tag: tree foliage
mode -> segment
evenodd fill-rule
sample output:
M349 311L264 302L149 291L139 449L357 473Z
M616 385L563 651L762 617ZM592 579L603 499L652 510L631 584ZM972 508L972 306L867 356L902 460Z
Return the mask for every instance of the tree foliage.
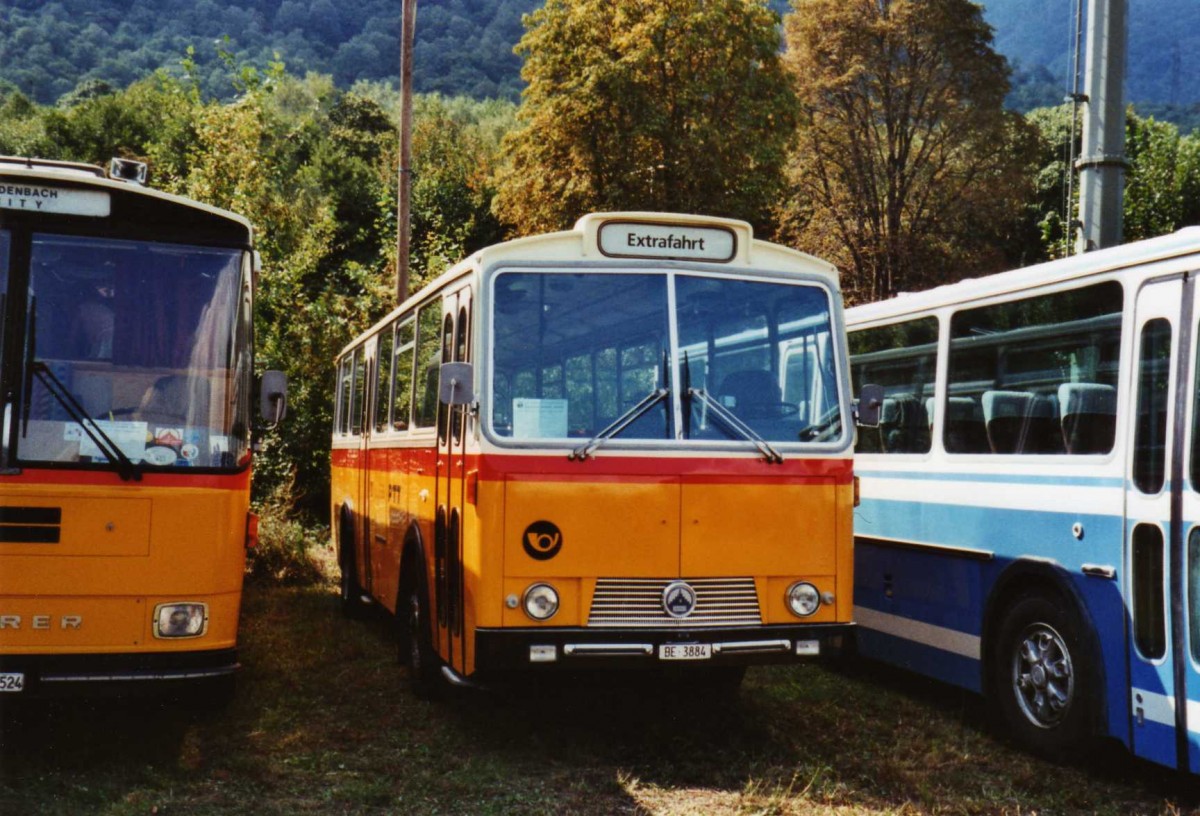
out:
M991 49L991 34L978 6L968 0L796 0L795 12L786 19L787 52L784 60L794 79L801 112L795 152L790 168L791 195L784 205L785 234L809 250L837 261L848 275L847 288L855 297L873 299L947 279L958 269L980 272L1005 264L993 248L1021 242L1016 214L1029 188L1027 171L1036 141L1021 117L1002 108L1008 88L1006 61Z
M236 56L238 64L252 64L264 70L277 54L300 72L315 71L330 74L343 89L360 80L394 79L398 76L400 3L386 0L158 0L152 4L123 0L7 0L0 15L0 74L33 100L47 104L73 92L78 83L99 80L115 87L125 87L160 69L177 69L180 54L189 46L195 48L196 78L205 94L231 98L234 70L220 55L221 48ZM521 34L521 16L535 7L539 0L448 0L420 4L414 51L414 83L418 91L515 99L519 91L519 60L511 50Z
M762 225L777 185L792 121L793 101L779 61L778 17L760 0L552 0L526 19L527 31L517 49L526 59L522 75L528 84L518 115L519 128L505 141L508 163L500 176L497 203L499 216L523 233L564 228L585 212L608 209L676 210L742 217Z
M1125 170L1123 206L1123 239L1128 242L1162 235L1189 225L1200 224L1200 133L1185 135L1173 124L1142 116L1129 107L1125 122ZM1036 185L1037 195L1027 205L1041 228L1045 255L1052 258L1063 257L1074 252L1075 235L1066 222L1078 216L1079 182L1070 185L1071 195L1067 201L1068 174L1078 172L1070 169L1069 158L1080 154L1082 129L1078 124L1071 130L1071 105L1031 110L1027 118L1038 130L1043 147L1037 167Z
M332 361L339 348L392 307L395 257L396 133L386 90L366 86L351 92L338 90L329 76L294 77L277 64L264 70L235 65L240 94L228 103L205 97L195 67L181 78L160 72L119 91L96 87L61 107L40 107L12 88L0 90L0 151L104 164L115 154L149 161L152 186L241 213L254 224L263 264L256 295L256 348L259 368L281 368L289 375L289 417L278 429L264 434L256 466L255 492L260 497L285 495L316 517L324 516L328 498L328 460L333 388ZM465 254L498 237L498 225L491 213L490 168L495 165L499 134L515 107L510 103L486 103L430 97L418 99L415 156L418 178L414 224L414 245L438 248L421 253L413 274L418 287Z

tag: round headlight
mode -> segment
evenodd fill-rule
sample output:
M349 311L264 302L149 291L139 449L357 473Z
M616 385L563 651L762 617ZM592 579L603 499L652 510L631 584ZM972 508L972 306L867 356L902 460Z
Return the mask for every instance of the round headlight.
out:
M788 605L794 614L800 617L808 617L818 610L821 601L820 595L816 587L810 583L804 582L797 582L789 587L786 597Z
M536 584L531 586L524 592L523 605L526 614L534 620L543 621L549 619L557 612L559 605L558 593L550 586L546 584Z

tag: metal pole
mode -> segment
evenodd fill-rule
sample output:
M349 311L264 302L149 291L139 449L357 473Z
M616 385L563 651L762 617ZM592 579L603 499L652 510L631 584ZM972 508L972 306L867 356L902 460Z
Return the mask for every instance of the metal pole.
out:
M1078 233L1079 222L1074 216L1074 202L1075 150L1080 104L1087 99L1080 91L1080 74L1083 26L1083 0L1075 0L1074 25L1074 45L1072 63L1071 91L1068 98L1071 103L1070 114L1071 118L1067 151L1069 157L1066 174L1067 182L1063 213L1066 224L1064 235L1065 251L1067 255L1072 254Z
M409 282L411 188L412 176L411 161L412 139L412 75L413 65L412 54L414 39L416 8L416 0L402 0L400 91L401 95L399 147L398 208L397 264L395 288L397 306L407 299Z
M1075 165L1080 171L1079 218L1081 222L1078 250L1086 251L1119 245L1123 239L1122 208L1125 163L1124 154L1125 114L1123 96L1123 85L1126 63L1127 0L1089 0L1088 16L1085 120L1081 156Z

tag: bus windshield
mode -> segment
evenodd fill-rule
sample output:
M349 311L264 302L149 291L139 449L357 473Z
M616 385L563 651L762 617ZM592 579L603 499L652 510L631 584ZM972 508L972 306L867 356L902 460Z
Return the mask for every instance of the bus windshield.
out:
M22 359L24 394L19 407L15 449L19 462L108 463L115 457L104 448L116 447L117 456L140 466L234 468L245 463L249 442L250 302L247 257L243 250L42 234L35 234L31 246Z
M593 438L634 410L634 418L615 434L620 440L670 439L744 443L756 436L771 443L837 443L843 435L829 292L822 286L694 273L513 272L501 272L494 280L491 428L498 437L516 440ZM668 391L671 399L652 400L659 391ZM724 414L732 414L736 422L721 421ZM648 400L645 411L633 409Z

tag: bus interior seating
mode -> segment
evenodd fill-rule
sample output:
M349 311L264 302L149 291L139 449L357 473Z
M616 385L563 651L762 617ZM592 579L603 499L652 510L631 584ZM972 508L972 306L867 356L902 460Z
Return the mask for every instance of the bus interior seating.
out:
M987 391L982 394L981 402L989 447L993 453L1016 453L1022 449L1026 420L1032 409L1033 395L1027 392L1011 391Z
M805 424L800 418L797 405L783 401L782 392L776 375L769 371L761 369L749 369L731 372L722 380L717 396L717 401L758 433L770 439L795 439Z
M959 453L985 453L990 451L981 405L976 399L966 396L948 397L944 433L945 448L948 452Z
M1106 453L1111 450L1115 435L1116 391L1113 386L1095 383L1063 383L1058 390L1058 400L1061 412L1062 437L1068 454Z
M921 401L912 393L900 393L884 398L879 421L883 452L895 453L916 452L923 453L929 451L929 425L927 410Z
M724 406L731 409L742 419L775 419L783 415L782 393L776 377L769 371L757 369L732 372L724 378L718 393L718 401Z
M168 425L182 427L197 423L192 420L199 415L206 420L209 406L208 381L202 378L191 378L179 375L166 375L158 378L146 391L134 415L136 419L159 425Z
M1035 393L1031 409L1031 415L1024 449L1025 453L1063 453L1065 449L1060 428L1060 410L1057 396L1053 393Z

